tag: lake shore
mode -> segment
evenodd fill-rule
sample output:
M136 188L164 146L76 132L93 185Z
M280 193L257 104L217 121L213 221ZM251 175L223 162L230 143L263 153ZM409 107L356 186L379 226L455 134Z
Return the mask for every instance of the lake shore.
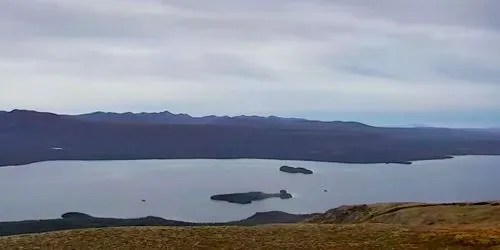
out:
M131 161L138 160L245 160L247 159L264 160L299 161L333 163L352 164L388 164L411 165L415 162L434 160L445 160L454 158L457 156L451 156L448 155L444 156L422 157L406 161L400 161L396 160L392 161L380 160L334 160L336 159L327 160L320 158L310 158L290 157L286 158L278 157L262 157L264 158L255 157L251 158L247 157L219 157L215 158L205 157L200 158L194 157L117 157L113 156L107 157L40 157L32 159L28 158L21 159L16 158L12 159L4 158L0 159L0 168L5 167L24 166L39 163L54 161L118 161L131 160ZM461 156L476 156L473 154L468 155L458 155ZM495 156L500 154L491 154L487 156ZM478 156L483 156L483 154L478 154Z

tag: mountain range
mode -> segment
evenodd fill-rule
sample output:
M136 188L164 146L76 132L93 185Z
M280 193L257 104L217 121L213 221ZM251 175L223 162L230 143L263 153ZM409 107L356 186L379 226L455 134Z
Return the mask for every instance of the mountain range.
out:
M357 122L332 121L328 122L324 121L317 121L298 118L286 118L274 116L263 117L261 116L248 116L244 115L231 117L229 116L215 116L215 115L200 117L194 117L187 114L175 114L167 111L155 113L136 113L128 112L124 113L102 112L97 112L72 116L78 119L90 121L107 122L132 123L153 124L166 124L189 125L217 125L234 126L257 127L295 128L328 129L343 128L347 129L362 128L368 127L368 125Z
M354 122L323 122L289 118L248 116L228 117L207 116L198 118L185 115L175 115L168 112L158 113L123 114L99 112L75 116L23 110L15 110L8 112L0 112L0 166L19 165L48 160L121 160L144 159L191 159L195 158L222 159L248 158L290 160L304 160L351 163L409 163L416 160L443 159L458 155L500 155L500 134L492 130L474 130L435 128L392 128L376 127Z

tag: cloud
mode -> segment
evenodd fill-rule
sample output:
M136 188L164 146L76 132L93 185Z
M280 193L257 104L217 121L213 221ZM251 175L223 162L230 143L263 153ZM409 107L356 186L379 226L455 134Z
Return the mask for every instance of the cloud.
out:
M383 0L375 2L366 0L309 1L287 0L266 1L262 0L241 2L228 0L201 1L187 0L90 0L86 1L66 0L7 0L0 3L0 109L27 108L69 113L103 110L128 111L156 111L165 109L196 114L274 114L278 115L338 112L416 112L490 110L500 107L500 41L500 19L495 12L500 6L496 0L487 1L445 0L436 2Z

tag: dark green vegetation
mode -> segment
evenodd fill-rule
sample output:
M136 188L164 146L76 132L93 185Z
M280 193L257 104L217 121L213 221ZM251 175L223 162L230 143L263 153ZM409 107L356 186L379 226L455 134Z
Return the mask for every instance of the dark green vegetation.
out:
M261 192L253 192L239 193L225 194L215 195L211 197L211 200L222 201L224 201L232 203L245 204L249 204L253 202L251 201L257 201L271 198L290 199L292 198L292 195L290 194L285 190L280 190L280 192L278 193L274 193L270 194Z
M282 166L281 168L280 166L280 171L288 173L296 174L297 173L305 174L310 175L308 174L313 174L313 171L310 170L305 168L299 167Z
M480 202L476 203L426 204L422 203L396 203L344 206L320 214L306 215L293 215L277 212L257 214L246 221L210 225L196 224L171 225L167 227L130 227L141 223L146 224L148 219L127 220L128 227L91 229L6 237L0 237L0 249L500 249L500 202ZM58 220L72 225L83 224L86 219L87 226L100 219L94 218L90 220L81 214L71 214L77 218ZM251 226L266 222L266 218L275 220L270 223L294 223L287 225L283 224ZM163 219L151 217L148 225L163 225L151 223ZM116 219L101 219L115 221L114 225L109 222L106 226L121 226ZM0 228L5 228L6 223L1 223ZM96 223L95 227L104 227Z
M177 221L167 220L157 217L150 217L131 219L100 218L88 216L82 216L78 217L74 217L57 219L41 220L35 220L15 222L0 222L0 236L21 234L46 232L73 229L95 228L110 227L150 226L186 226L195 225L194 223L190 223Z
M212 226L245 225L249 226L256 225L280 223L297 223L309 218L313 215L310 214L298 215L275 211L258 213L248 218L238 221L223 223L197 223L169 220L158 217L151 216L142 218L129 219L111 218L104 218L94 217L83 213L73 212L67 213L61 216L61 219L37 220L33 220L14 222L0 222L0 236L34 233L38 233L74 229L94 228L115 227L148 226Z
M489 130L472 130L425 128L383 128L348 122L324 122L276 118L260 119L249 117L240 117L232 122L202 123L181 122L173 124L154 124L147 122L132 122L121 119L100 121L78 117L28 111L15 110L11 112L0 112L0 166L17 165L49 160L121 160L144 159L191 159L195 158L218 159L252 158L259 159L302 160L354 163L408 163L416 160L445 159L455 155L500 155L500 134Z

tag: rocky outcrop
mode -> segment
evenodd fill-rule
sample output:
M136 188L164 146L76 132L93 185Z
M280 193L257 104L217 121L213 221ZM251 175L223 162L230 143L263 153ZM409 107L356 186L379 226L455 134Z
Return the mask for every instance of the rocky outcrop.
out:
M305 168L299 167L282 166L279 170L282 172L290 173L294 174L298 173L305 174L310 175L308 174L313 174L313 171L310 170Z
M263 199L273 198L288 199L292 198L292 195L285 190L280 190L280 192L278 193L271 193L271 194L260 192L233 193L229 194L225 194L215 195L211 197L211 200L222 201L224 201L232 203L245 204L249 204L253 202L254 201L265 200Z

